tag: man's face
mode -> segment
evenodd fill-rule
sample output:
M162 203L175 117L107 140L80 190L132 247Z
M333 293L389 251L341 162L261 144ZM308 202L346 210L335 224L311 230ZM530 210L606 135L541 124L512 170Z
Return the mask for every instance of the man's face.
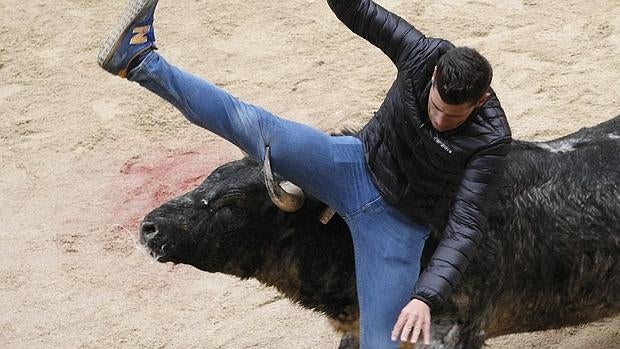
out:
M456 105L448 104L443 101L438 91L434 82L437 68L433 74L433 82L429 96L428 107L428 112L429 118L434 128L439 132L444 132L452 130L464 123L475 109L481 107L486 101L490 97L490 93L485 93L476 103L468 102Z
M434 128L439 132L445 132L456 128L465 122L478 104L467 102L462 104L454 105L445 103L440 96L434 83L430 92L428 104L428 112L429 118Z

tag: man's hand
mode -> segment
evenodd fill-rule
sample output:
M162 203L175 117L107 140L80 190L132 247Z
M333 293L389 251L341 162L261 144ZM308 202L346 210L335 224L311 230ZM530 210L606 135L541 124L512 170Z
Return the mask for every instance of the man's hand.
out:
M399 337L401 342L407 342L410 337L410 343L416 343L421 331L422 333L425 345L430 345L430 329L431 319L429 306L420 300L414 299L405 306L401 312L392 333L392 341L397 341Z

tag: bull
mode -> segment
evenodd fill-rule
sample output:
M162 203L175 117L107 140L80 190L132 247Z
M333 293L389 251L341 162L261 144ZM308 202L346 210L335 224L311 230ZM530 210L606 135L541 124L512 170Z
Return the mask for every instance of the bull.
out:
M432 311L432 348L481 348L487 338L513 333L552 329L586 323L618 314L620 310L620 161L620 116L598 125L548 142L515 141L507 162L507 167L475 259L470 264L461 282L445 305ZM148 213L141 225L140 240L158 261L188 264L204 271L225 273L244 279L254 278L266 285L274 287L293 302L326 315L335 329L343 334L339 348L357 348L359 313L356 295L352 241L347 226L337 214L326 225L318 221L327 207L311 196L301 202L285 198L292 190L282 190L286 185L267 188L262 181L279 180L268 171L263 175L262 166L247 157L224 165L217 169L196 189L170 201ZM437 227L426 243L423 259L424 266L441 237L441 227ZM270 194L280 206L286 202L302 207L296 211L276 206Z

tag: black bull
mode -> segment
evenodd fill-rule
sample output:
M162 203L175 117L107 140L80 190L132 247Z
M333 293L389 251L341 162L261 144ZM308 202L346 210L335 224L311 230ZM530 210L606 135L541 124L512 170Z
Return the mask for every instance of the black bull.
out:
M512 333L556 328L589 322L620 313L620 116L604 123L549 142L536 143L516 141L508 160L498 202L493 209L477 255L447 304L433 312L433 348L480 348L486 338ZM357 348L358 309L356 295L352 244L348 229L337 215L325 226L317 220L324 208L323 204L309 197L302 209L294 213L281 212L268 198L259 164L247 158L228 163L215 170L198 188L165 204L149 213L142 224L141 240L159 261L188 264L205 271L226 273L243 278L255 278L267 285L273 286L294 302L327 315L336 329L344 333L340 348ZM427 260L440 238L439 229L428 239L423 260Z

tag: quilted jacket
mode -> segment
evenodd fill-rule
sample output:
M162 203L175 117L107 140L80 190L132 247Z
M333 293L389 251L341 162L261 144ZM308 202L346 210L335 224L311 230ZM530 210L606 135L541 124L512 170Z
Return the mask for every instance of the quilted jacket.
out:
M468 264L473 258L486 222L486 216L504 167L505 158L511 146L511 132L501 105L494 92L483 106L473 112L464 123L457 128L446 132L439 132L434 129L428 117L428 102L433 71L439 57L455 46L446 40L427 37L406 21L370 0L328 0L328 4L339 19L351 30L383 51L397 67L398 73L383 103L359 135L364 144L368 164L375 183L386 200L414 218L443 231L443 236L430 261L420 276L414 288L412 297L423 301L434 309L445 302L461 278Z

